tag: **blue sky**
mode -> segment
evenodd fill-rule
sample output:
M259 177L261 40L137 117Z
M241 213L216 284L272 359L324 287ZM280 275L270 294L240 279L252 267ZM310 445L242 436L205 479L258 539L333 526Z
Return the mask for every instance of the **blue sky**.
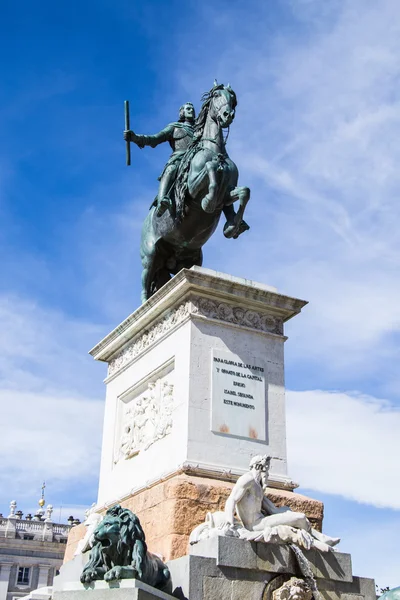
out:
M238 240L224 240L220 229L205 248L205 266L273 285L281 291L311 301L302 314L287 325L286 364L289 470L304 492L325 502L325 530L344 539L340 548L351 553L356 574L377 578L378 585L398 585L399 550L395 542L400 520L399 454L400 402L399 360L400 298L399 268L400 114L399 101L400 7L397 0L309 0L168 2L43 0L40 4L4 2L0 22L1 89L0 94L0 267L0 390L2 418L0 490L2 513L7 513L9 501L16 498L22 511L32 510L46 478L48 501L71 511L96 499L105 368L88 357L87 350L138 306L140 291L139 232L157 185L156 179L168 154L168 148L132 150L132 166L127 169L122 138L124 98L131 102L131 127L140 133L154 133L175 118L180 105L190 99L199 110L201 94L210 88L214 79L231 84L238 96L237 115L230 134L228 150L240 169L240 184L251 187L252 197L245 216L252 229Z

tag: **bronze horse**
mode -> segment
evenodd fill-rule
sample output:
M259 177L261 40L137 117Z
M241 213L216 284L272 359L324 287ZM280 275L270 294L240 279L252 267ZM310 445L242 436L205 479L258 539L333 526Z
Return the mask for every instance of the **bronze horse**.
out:
M223 231L226 238L236 238L249 227L243 219L244 210L250 197L250 190L246 187L238 187L238 169L226 152L223 130L229 127L234 118L237 103L236 95L230 86L215 84L211 90L202 97L203 104L195 125L193 141L182 159L172 193L174 201L175 211L167 211L161 216L156 216L156 207L152 206L143 224L141 244L142 276L142 302L144 302L181 269L203 264L202 247L214 232L218 224L222 211L227 220ZM232 204L239 200L239 209L235 212Z

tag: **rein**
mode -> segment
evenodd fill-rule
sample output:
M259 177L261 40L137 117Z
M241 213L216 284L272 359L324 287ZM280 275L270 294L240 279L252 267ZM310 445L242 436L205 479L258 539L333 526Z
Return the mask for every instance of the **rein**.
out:
M215 139L217 138L207 138L201 137L199 141L200 143L206 141L208 141L218 145L219 142ZM229 136L230 130L230 126L229 124L228 129L226 136L223 140L223 151L226 152L226 148L225 147Z

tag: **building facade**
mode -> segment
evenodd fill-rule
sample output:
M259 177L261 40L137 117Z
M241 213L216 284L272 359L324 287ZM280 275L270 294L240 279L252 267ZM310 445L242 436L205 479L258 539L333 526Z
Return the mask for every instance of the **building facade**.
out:
M34 515L29 514L23 515L22 511L16 511L17 504L14 500L10 505L10 514L6 518L0 515L0 600L17 600L29 594L32 590L52 585L53 579L62 564L68 535L72 525L80 522L70 517L69 524L62 524L54 523L51 517L54 508L49 504L44 511L42 506Z

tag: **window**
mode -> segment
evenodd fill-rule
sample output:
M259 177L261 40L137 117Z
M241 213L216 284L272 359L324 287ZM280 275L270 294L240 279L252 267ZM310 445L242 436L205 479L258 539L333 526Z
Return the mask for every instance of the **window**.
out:
M34 538L34 536L29 534L24 534L23 537L24 540L33 540Z
M67 538L60 538L59 541L59 543L64 544L68 543L67 542Z
M30 582L30 567L19 567L18 570L17 580L17 584L20 585L29 586Z

